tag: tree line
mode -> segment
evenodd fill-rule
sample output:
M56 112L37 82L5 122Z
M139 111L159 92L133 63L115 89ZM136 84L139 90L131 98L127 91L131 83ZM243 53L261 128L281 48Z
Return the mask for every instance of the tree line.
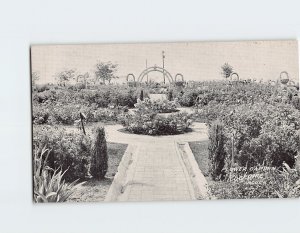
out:
M94 77L93 77L87 72L83 74L78 74L76 73L76 69L68 69L57 72L54 76L56 81L59 86L66 86L71 80L75 80L77 84L78 83L83 83L86 85L85 86L98 83L105 84L109 83L110 84L113 79L117 79L119 78L116 74L118 68L118 64L113 63L111 61L107 62L98 62L95 66ZM32 83L32 85L35 85L38 80L40 80L40 76L39 72L35 71L33 71L31 75Z

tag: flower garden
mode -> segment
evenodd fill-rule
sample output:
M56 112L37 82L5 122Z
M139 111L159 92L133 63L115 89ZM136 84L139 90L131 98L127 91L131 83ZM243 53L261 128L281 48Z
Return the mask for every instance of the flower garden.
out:
M91 180L104 180L108 173L113 177L127 145L118 145L106 142L104 126L108 124L121 124L127 133L153 136L183 134L190 131L193 122L205 122L208 126L209 141L204 145L190 145L200 168L207 177L211 198L244 198L299 197L300 193L299 135L300 125L300 103L297 89L288 85L251 82L205 81L183 86L167 86L160 88L145 86L130 87L126 85L95 85L89 88L82 87L50 85L36 85L32 93L33 152L34 168L34 201L39 202L47 202L72 201L74 190L87 184L92 184ZM148 95L165 93L166 99L151 100ZM81 128L80 112L84 114L85 118L83 123L86 128L86 135ZM113 162L115 170L110 171ZM190 111L181 110L182 107Z

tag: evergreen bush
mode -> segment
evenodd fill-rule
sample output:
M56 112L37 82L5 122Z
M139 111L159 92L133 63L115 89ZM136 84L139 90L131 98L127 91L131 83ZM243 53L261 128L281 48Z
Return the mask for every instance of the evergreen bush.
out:
M143 90L141 90L140 95L140 100L143 101L144 99L144 94Z
M95 135L95 139L94 143L92 147L92 156L91 160L90 173L93 177L97 179L101 179L104 178L108 168L108 161L107 144L105 136L105 131L103 127L98 127L96 130Z
M168 95L168 100L171 101L173 100L173 90L169 90Z
M209 167L209 173L214 180L221 179L219 178L224 178L225 172L223 169L225 164L226 155L225 148L225 143L224 126L220 121L217 121L213 122L209 130L209 144L208 148L209 152L209 158L210 162Z

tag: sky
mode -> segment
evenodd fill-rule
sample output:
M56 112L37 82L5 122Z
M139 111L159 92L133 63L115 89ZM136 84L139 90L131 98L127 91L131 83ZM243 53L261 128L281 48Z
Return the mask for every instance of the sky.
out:
M203 81L204 80L222 80L221 67L225 62L229 63L238 74L241 79L247 79L251 78L267 80L277 80L282 71L287 71L291 79L298 80L299 75L298 66L298 44L294 39L289 41L251 41L229 42L206 42L154 43L122 44L92 44L70 45L31 45L31 61L32 71L38 73L40 77L38 83L55 83L55 74L66 69L75 69L77 74L82 74L89 72L90 76L94 77L95 68L96 62L106 62L110 61L118 64L118 70L116 75L120 77L120 82L124 82L127 74L132 73L137 77L146 67L146 60L149 67L154 65L162 67L162 51L165 51L165 69L169 71L173 77L178 73L183 74L185 80ZM162 73L153 72L150 77L162 80Z

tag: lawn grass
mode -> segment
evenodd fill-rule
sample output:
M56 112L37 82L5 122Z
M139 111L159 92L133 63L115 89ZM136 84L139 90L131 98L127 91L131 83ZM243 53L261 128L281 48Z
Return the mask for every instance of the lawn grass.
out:
M208 146L209 140L204 140L206 141L201 141L189 142L189 145L194 155L195 159L198 164L199 168L204 175L204 176L208 177L209 175L208 170L209 172L209 165L208 150Z
M68 202L90 202L103 201L110 187L114 177L116 173L120 162L124 153L127 148L127 144L113 143L107 143L108 155L108 170L105 178L101 180L91 179L86 180L86 183L79 186L73 194L69 197Z

